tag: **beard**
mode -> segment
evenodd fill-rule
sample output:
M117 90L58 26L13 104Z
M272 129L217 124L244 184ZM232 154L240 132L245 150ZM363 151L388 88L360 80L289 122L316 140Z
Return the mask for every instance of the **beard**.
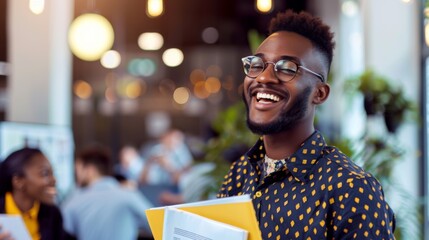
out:
M311 87L306 87L303 92L298 95L295 101L292 106L289 110L282 110L279 115L277 119L271 122L263 124L253 122L249 116L249 104L246 100L243 93L243 99L246 107L247 113L247 126L253 133L261 135L268 135L283 132L292 129L305 115L307 111L308 107L307 103L311 92Z

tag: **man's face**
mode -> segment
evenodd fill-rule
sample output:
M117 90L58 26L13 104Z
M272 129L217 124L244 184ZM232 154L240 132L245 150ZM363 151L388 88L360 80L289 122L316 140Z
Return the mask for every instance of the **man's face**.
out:
M318 78L311 74L305 72L300 69L292 80L287 82L282 82L276 77L273 64L268 64L265 70L256 78L245 77L244 84L243 98L247 108L247 123L250 129L255 133L265 135L282 132L292 128L301 122L306 121L313 121L313 108L311 104L314 92L315 84L321 82ZM312 43L306 38L300 35L290 32L282 31L271 35L260 45L255 54L260 57L266 62L276 62L283 58L293 58L298 64L309 68L316 72L321 72L320 56L313 49Z
M89 184L87 168L84 164L80 159L76 159L75 164L75 173L76 181L77 185L81 187L85 187Z
M307 87L303 92L299 93L296 99L291 105L290 109L281 108L277 118L265 123L263 122L254 122L249 116L249 106L246 100L245 103L248 115L247 120L247 125L251 131L257 134L263 135L267 135L281 132L286 131L295 126L295 124L299 121L304 117L306 113L308 108L307 104L309 100L309 96L311 92L311 88Z

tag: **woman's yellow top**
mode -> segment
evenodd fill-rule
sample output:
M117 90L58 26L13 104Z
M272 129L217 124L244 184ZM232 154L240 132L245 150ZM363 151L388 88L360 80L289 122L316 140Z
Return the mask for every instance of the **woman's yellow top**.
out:
M37 219L40 206L40 203L36 201L33 205L31 209L30 209L26 212L20 212L22 211L18 208L12 195L10 192L7 192L5 196L5 210L6 214L16 215L20 215L22 217L25 224L29 232L29 233L33 240L40 240L41 238L40 234L39 229L38 219Z

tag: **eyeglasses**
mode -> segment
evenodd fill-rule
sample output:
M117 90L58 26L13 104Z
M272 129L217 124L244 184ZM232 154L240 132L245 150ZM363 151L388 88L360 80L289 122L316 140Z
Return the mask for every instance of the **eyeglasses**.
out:
M257 56L249 56L242 58L242 60L244 69L244 73L251 78L255 78L259 76L266 68L267 64L273 64L274 66L275 74L278 79L285 82L291 81L295 77L297 73L300 68L312 74L317 77L323 82L324 82L323 76L317 73L290 60L283 59L276 62L264 62L263 59Z

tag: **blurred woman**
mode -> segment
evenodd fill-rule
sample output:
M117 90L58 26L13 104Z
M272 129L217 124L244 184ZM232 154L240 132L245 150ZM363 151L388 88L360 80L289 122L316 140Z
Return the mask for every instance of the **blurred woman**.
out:
M53 171L50 163L43 153L39 149L29 148L24 148L11 153L0 165L0 213L20 215L24 222L32 239L49 240L56 240L67 239L63 229L63 225L61 213L55 205L56 190L55 186L56 180L53 175ZM0 239L7 239L6 234L0 235ZM1 231L7 232L8 228Z

